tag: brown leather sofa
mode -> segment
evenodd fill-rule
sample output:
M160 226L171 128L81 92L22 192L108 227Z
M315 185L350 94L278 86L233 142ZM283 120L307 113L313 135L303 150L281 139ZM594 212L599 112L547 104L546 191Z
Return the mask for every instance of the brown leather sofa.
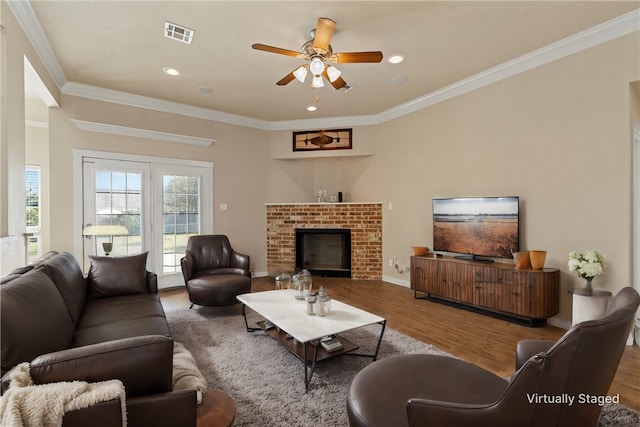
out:
M603 318L575 324L558 342L524 341L517 346L517 370L508 381L475 365L454 358L436 355L416 354L394 356L374 362L358 373L351 385L347 400L347 409L350 426L386 427L415 426L497 427L528 426L535 427L558 426L594 426L603 407L591 398L605 399L621 358L640 300L638 293L632 287L625 287L617 294ZM569 397L574 399L570 405Z
M28 271L14 276L0 286L2 392L9 386L9 370L21 362L29 362L32 381L38 384L77 380L91 382L118 379L125 385L127 418L128 426L196 426L196 390L172 391L173 341L157 291L157 276L144 269L146 254L123 258L100 257L93 260L90 274L85 278L76 259L70 253L60 253L38 263ZM113 426L122 424L120 401L115 400L67 413L64 418L64 426Z
M184 256L181 260L181 267L185 283L191 303L191 308L195 304L206 306L218 306L237 304L236 296L241 294L250 292L251 286L250 257L233 250L226 235L196 235L189 238Z

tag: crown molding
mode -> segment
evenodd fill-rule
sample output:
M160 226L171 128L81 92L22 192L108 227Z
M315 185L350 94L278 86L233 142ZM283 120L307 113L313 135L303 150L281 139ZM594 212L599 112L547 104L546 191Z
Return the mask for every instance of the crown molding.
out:
M625 14L526 54L474 75L410 101L387 110L378 115L378 121L382 123L414 112L510 77L565 57L640 30L640 8Z
M326 128L337 128L359 126L364 126L375 125L380 123L377 115L365 115L361 116L354 116L334 117L296 120L282 121L276 121L270 122L269 130L275 131L278 130L303 130L313 128L321 129Z
M65 84L67 80L42 27L37 18L29 1L11 0L6 0L7 5L16 18L43 64L59 89Z
M211 139L185 135L162 132L136 128L127 127L103 123L85 121L74 119L69 120L80 129L86 131L146 139L169 142L203 146L210 146L215 140Z
M244 116L168 101L158 99L94 86L71 82L66 82L60 90L63 94L87 98L107 102L164 112L187 116L241 126L267 130L269 129L269 122Z
M452 84L374 115L325 118L282 121L268 121L147 97L67 81L46 37L28 1L6 0L9 6L54 80L64 94L198 118L264 130L283 130L345 126L363 126L383 123L417 111L548 63L640 30L640 8L548 45Z
M59 107L58 103L52 95L35 70L32 65L26 57L24 57L24 74L25 84L29 85L36 92L40 99L44 102L47 107Z

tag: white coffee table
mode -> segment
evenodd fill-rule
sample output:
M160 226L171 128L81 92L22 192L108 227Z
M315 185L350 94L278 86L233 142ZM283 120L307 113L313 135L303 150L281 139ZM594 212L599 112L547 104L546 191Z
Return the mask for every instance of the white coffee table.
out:
M345 354L367 357L376 360L386 325L386 319L339 301L332 299L330 313L323 317L306 314L307 302L303 300L298 300L287 289L243 294L236 297L243 305L243 314L247 331L264 330L272 337L302 361L305 369L305 390L307 390L315 367L319 361ZM376 323L381 325L381 331L374 354L359 354L353 353L359 347L337 334ZM336 337L343 345L342 349L329 352L320 346L320 340L326 336ZM258 328L249 327L244 307L248 307L264 318L265 322L258 322Z

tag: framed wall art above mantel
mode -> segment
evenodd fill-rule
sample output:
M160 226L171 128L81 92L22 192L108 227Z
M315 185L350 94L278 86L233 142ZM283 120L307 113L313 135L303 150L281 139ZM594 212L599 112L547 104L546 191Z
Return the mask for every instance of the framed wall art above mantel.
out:
M340 129L318 130L293 132L293 151L341 150L339 149L348 150L352 149L352 128L347 129Z

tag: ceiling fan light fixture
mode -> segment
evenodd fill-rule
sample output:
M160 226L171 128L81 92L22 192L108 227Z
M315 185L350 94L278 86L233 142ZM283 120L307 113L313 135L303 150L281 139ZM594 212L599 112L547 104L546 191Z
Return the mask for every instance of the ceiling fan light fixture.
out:
M303 66L298 67L293 73L296 79L302 83L304 83L307 73L307 69Z
M324 63L320 58L316 57L311 60L311 61L309 65L309 68L312 73L316 76L318 76L322 74L325 68L325 64Z
M317 75L313 77L312 85L312 88L320 88L324 87L324 83L322 77Z
M327 74L329 77L330 82L332 82L332 83L340 77L341 73L341 71L334 66L331 65L327 67Z
M275 83L279 86L284 86L296 79L303 83L309 71L312 75L311 87L316 90L316 103L319 99L319 88L325 87L324 79L330 82L331 86L342 93L346 93L352 89L342 78L342 72L331 64L352 63L379 63L384 59L381 51L368 51L335 53L330 43L336 28L336 22L331 19L322 17L317 20L316 26L311 35L311 40L306 41L302 46L299 52L259 43L255 43L250 46L256 50L307 60L303 67L299 66Z

